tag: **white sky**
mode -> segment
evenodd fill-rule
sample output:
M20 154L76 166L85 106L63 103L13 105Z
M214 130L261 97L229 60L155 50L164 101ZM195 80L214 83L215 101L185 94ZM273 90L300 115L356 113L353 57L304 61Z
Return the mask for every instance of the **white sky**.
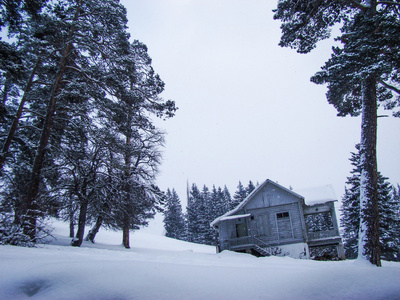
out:
M290 185L295 189L329 184L333 185L338 199L343 195L346 178L352 168L348 159L360 137L360 118L337 117L335 108L327 102L325 97L326 87L313 84L308 80L324 63L330 56L332 41L321 42L315 50L306 55L298 54L295 50L279 47L280 23L272 18L277 1L261 0L121 0L127 9L130 31L133 39L138 39L148 46L154 69L166 83L166 89L162 97L174 100L179 108L175 117L157 125L167 131L164 160L158 180L160 188L175 188L184 204L186 199L186 182L195 183L201 188L204 183L211 189L213 184L223 187L225 183L233 196L240 179L245 186L249 180L262 182L268 178L286 187ZM400 183L400 119L390 118L379 118L378 139L378 167L383 175L389 177L391 183Z

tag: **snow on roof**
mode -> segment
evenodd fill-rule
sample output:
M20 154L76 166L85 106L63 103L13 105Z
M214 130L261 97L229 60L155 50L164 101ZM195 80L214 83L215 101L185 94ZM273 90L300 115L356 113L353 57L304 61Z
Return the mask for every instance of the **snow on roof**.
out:
M250 214L242 214L240 215L235 215L222 217L218 220L221 221L233 219L244 218L249 217L252 215Z
M307 205L314 205L319 203L323 203L329 201L337 201L337 198L332 185L328 184L328 185L314 187L303 189L297 189L296 192L297 193L303 196Z

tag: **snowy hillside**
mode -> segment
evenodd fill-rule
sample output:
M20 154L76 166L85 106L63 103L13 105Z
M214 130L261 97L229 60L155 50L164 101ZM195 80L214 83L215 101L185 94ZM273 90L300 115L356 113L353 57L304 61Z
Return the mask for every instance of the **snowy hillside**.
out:
M0 299L178 299L352 299L400 299L400 263L383 262L383 267L379 268L356 261L322 262L273 257L257 258L250 255L227 252L216 254L214 247L200 245L173 240L162 236L160 225L130 234L132 249L126 250L121 245L121 233L101 230L94 244L85 242L81 248L68 247L69 240L67 223L53 222L54 234L58 238L49 245L42 245L37 248L27 248L7 246L0 246Z

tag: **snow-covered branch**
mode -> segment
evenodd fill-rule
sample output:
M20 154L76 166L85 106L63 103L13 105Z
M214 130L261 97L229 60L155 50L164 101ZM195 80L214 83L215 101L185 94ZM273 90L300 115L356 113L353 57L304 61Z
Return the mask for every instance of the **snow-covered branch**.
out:
M392 5L399 6L400 8L400 3L392 1L379 1L378 0L377 5L381 4L382 5Z
M391 85L390 85L382 80L379 80L378 82L387 88L399 94L400 94L400 89L397 88Z

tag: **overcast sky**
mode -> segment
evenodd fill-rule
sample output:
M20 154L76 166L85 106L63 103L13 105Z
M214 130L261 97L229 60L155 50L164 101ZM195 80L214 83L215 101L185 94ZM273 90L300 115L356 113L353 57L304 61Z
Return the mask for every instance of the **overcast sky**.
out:
M343 195L346 178L352 168L349 162L350 153L360 138L360 117L337 117L335 108L325 99L326 87L313 84L309 79L324 63L330 56L333 41L323 41L309 55L299 54L294 50L279 47L280 31L280 22L273 20L273 12L277 1L260 0L122 0L122 4L127 8L131 37L147 44L154 68L167 85L162 97L173 100L179 108L174 118L157 124L167 132L164 159L158 181L160 189L175 188L184 204L186 200L186 182L195 183L201 188L205 183L211 190L213 184L222 187L226 184L233 196L240 179L245 186L249 180L261 183L268 178L286 187L293 186L293 190L328 184L332 184L339 199ZM400 183L400 119L391 118L379 118L378 137L378 167L383 175L389 177L391 183Z

